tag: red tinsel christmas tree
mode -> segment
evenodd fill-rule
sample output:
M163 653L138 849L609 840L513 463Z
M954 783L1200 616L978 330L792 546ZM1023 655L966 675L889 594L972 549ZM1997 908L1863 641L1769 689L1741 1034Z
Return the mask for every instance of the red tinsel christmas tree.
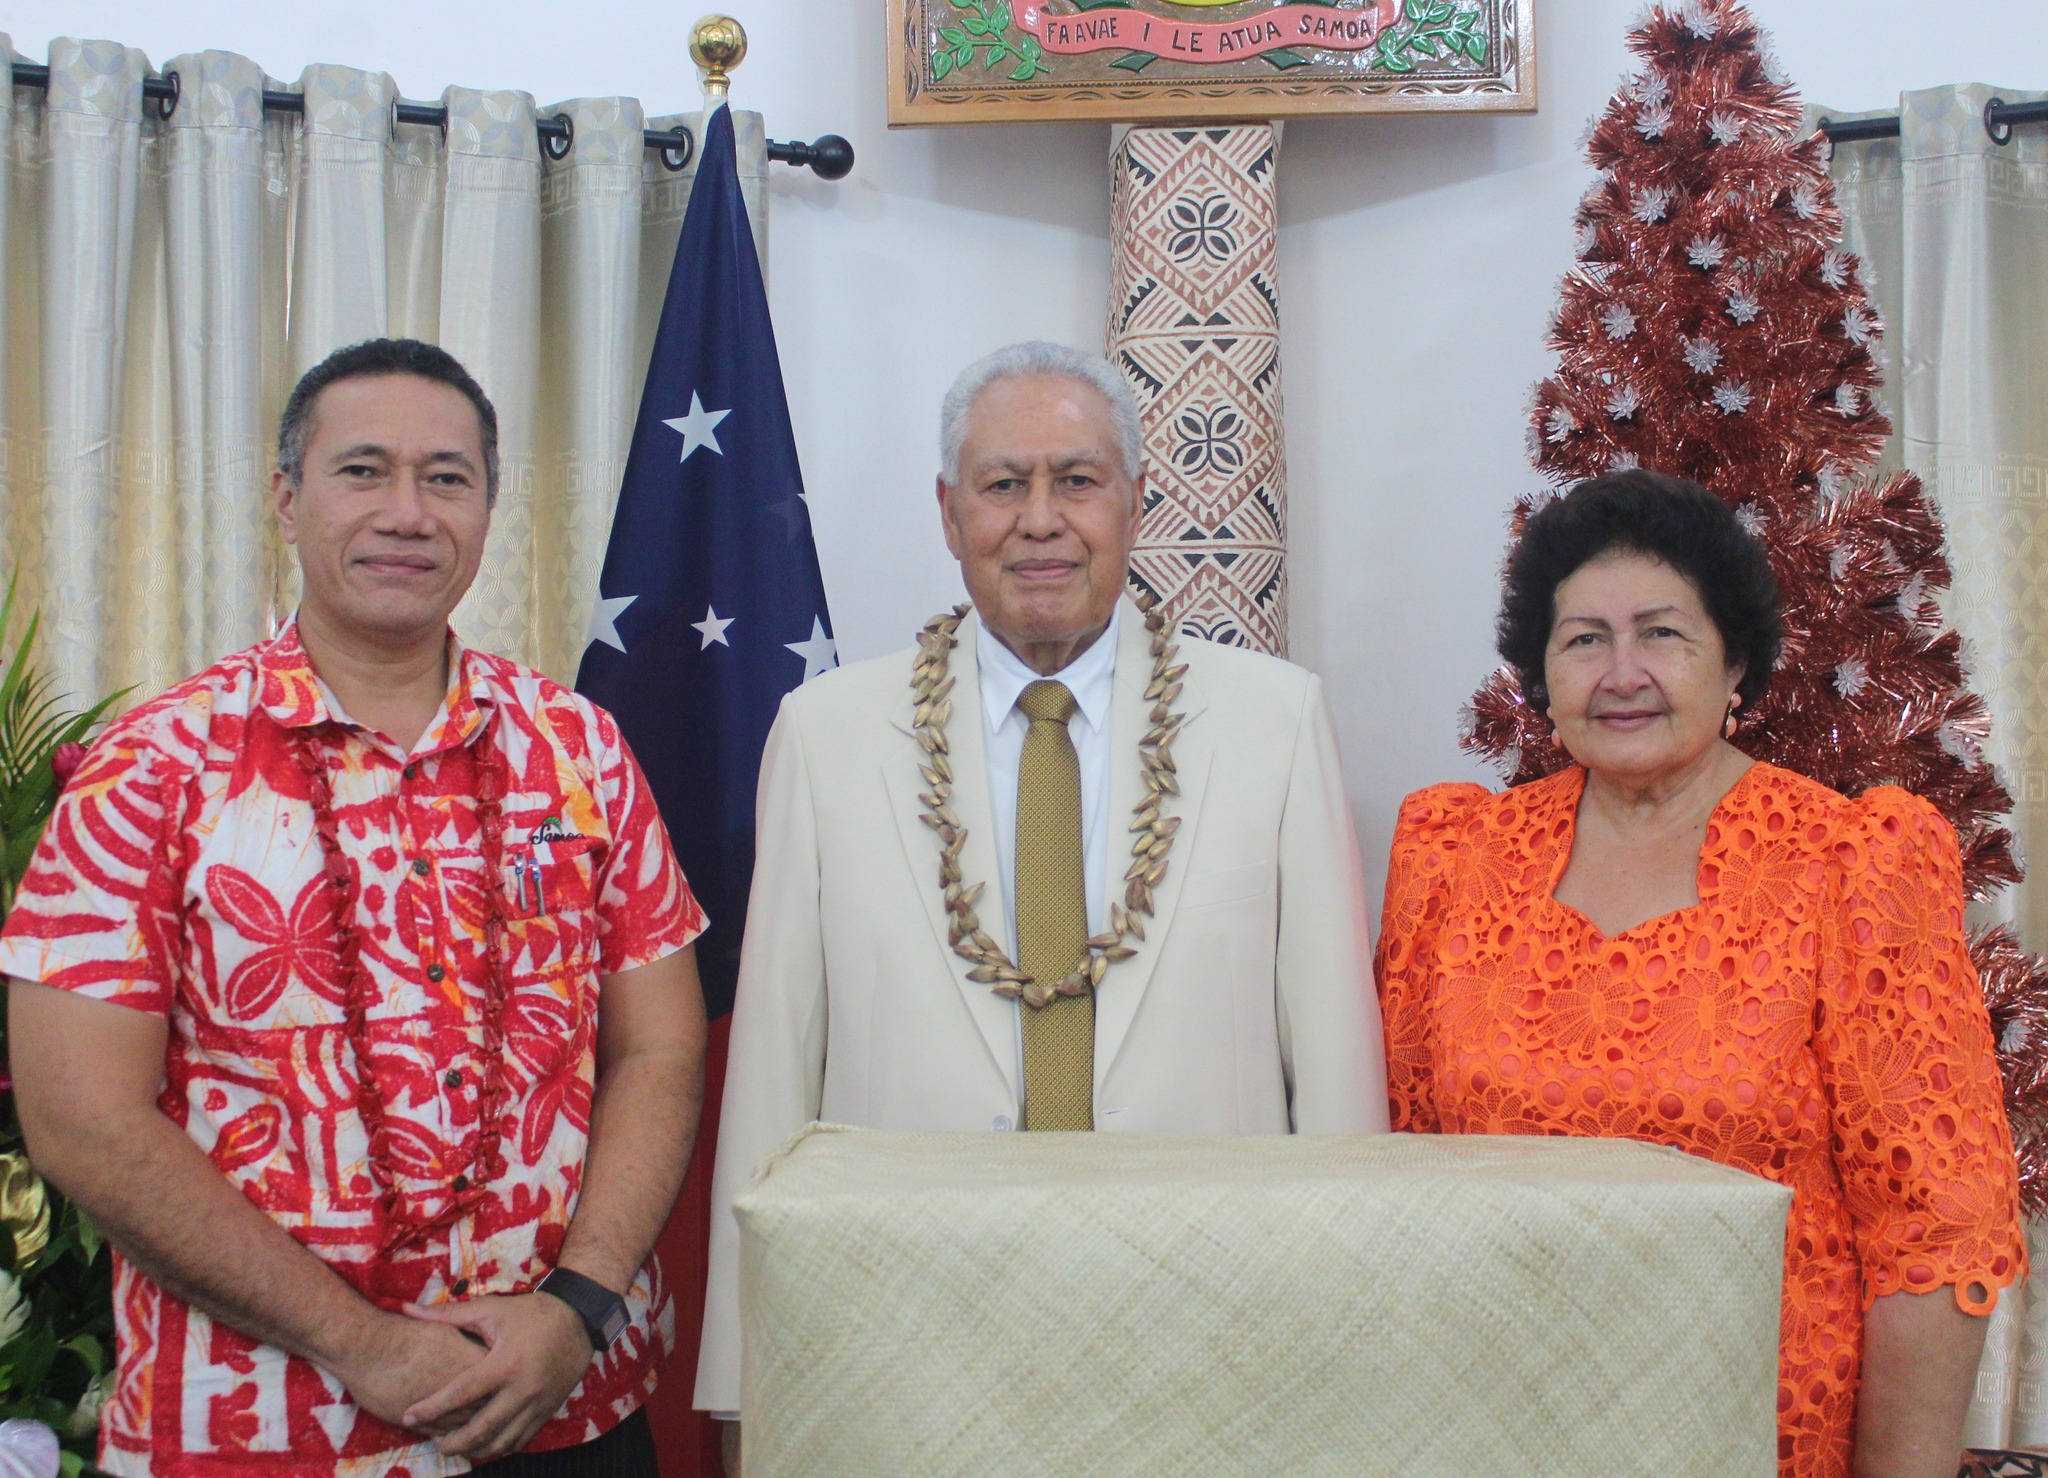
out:
M1599 176L1578 210L1578 260L1566 278L1552 339L1560 365L1537 389L1530 433L1535 464L1560 488L1620 467L1640 466L1695 480L1721 496L1769 548L1785 605L1785 655L1761 704L1741 711L1735 743L1756 758L1805 774L1851 796L1879 783L1897 784L1934 802L1957 830L1972 899L2018 879L2010 833L1999 823L2012 801L1981 752L1990 716L1965 685L1958 635L1946 626L1934 596L1950 582L1941 524L1917 478L1908 472L1877 480L1870 473L1892 429L1878 401L1880 323L1844 241L1822 136L1800 138L1801 105L1764 50L1757 27L1735 0L1663 0L1629 38L1643 64L1594 123L1587 152ZM2001 1049L2028 1210L2048 1212L2048 979L2004 929L1972 941ZM1475 695L1467 748L1502 762L1518 784L1552 773L1570 762L1504 668ZM1517 510L1519 529L1540 498Z

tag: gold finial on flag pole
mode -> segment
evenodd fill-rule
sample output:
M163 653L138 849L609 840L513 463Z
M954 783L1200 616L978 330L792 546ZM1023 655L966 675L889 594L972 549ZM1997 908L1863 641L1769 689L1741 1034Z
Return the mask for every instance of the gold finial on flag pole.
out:
M743 61L747 52L746 33L738 21L728 16L715 14L700 19L693 27L690 44L690 55L704 73L703 87L708 101L723 101L729 93L729 73Z

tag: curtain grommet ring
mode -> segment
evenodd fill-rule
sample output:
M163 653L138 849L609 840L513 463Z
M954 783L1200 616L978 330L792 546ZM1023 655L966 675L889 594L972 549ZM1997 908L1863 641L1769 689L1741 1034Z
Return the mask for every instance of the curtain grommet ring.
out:
M393 142L397 141L399 125L431 126L438 130L445 145L449 130L450 109L443 105L410 103L394 93L390 107L390 135Z
M665 144L660 151L660 157L663 168L672 173L681 172L689 167L694 157L696 140L687 128L679 128L673 131L672 137L678 139L679 143Z
M2004 99L1993 96L1986 104L1982 115L1986 133L1995 144L2002 146L2009 144L2012 138L2012 125L2000 116L2006 105Z
M175 70L168 70L162 74L161 80L168 90L157 100L157 113L162 120L169 121L173 116L179 104L181 93L181 74Z
M540 142L543 154L548 160L558 162L568 157L574 145L574 120L567 112L560 112L548 119L540 131Z

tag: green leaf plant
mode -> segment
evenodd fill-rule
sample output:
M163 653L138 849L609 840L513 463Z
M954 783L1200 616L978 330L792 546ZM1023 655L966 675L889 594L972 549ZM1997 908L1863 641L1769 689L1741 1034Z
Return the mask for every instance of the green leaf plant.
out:
M113 1323L110 1257L101 1235L81 1211L35 1173L26 1156L9 1074L0 1071L0 1419L28 1418L53 1427L63 1447L64 1478L90 1473L100 1407L112 1380ZM0 671L0 916L11 909L17 890L62 786L53 761L64 746L81 744L128 691L124 689L81 711L71 710L33 658L40 617L32 612ZM0 607L0 643L14 626L17 586L11 579ZM4 1024L0 1024L0 1054L5 1050Z

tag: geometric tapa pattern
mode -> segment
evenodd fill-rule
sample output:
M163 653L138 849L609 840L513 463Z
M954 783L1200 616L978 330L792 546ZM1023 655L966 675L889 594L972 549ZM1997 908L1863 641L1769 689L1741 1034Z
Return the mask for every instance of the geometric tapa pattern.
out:
M1973 1451L1967 1452L1958 1478L2048 1478L2048 1459L2041 1455L2014 1451Z
M1142 413L1146 462L1145 506L1129 575L1133 586L1158 598L1170 623L1188 634L1284 656L1287 648L1285 465L1280 384L1275 177L1279 139L1272 124L1219 127L1134 127L1113 154L1112 268L1108 354L1131 383Z

